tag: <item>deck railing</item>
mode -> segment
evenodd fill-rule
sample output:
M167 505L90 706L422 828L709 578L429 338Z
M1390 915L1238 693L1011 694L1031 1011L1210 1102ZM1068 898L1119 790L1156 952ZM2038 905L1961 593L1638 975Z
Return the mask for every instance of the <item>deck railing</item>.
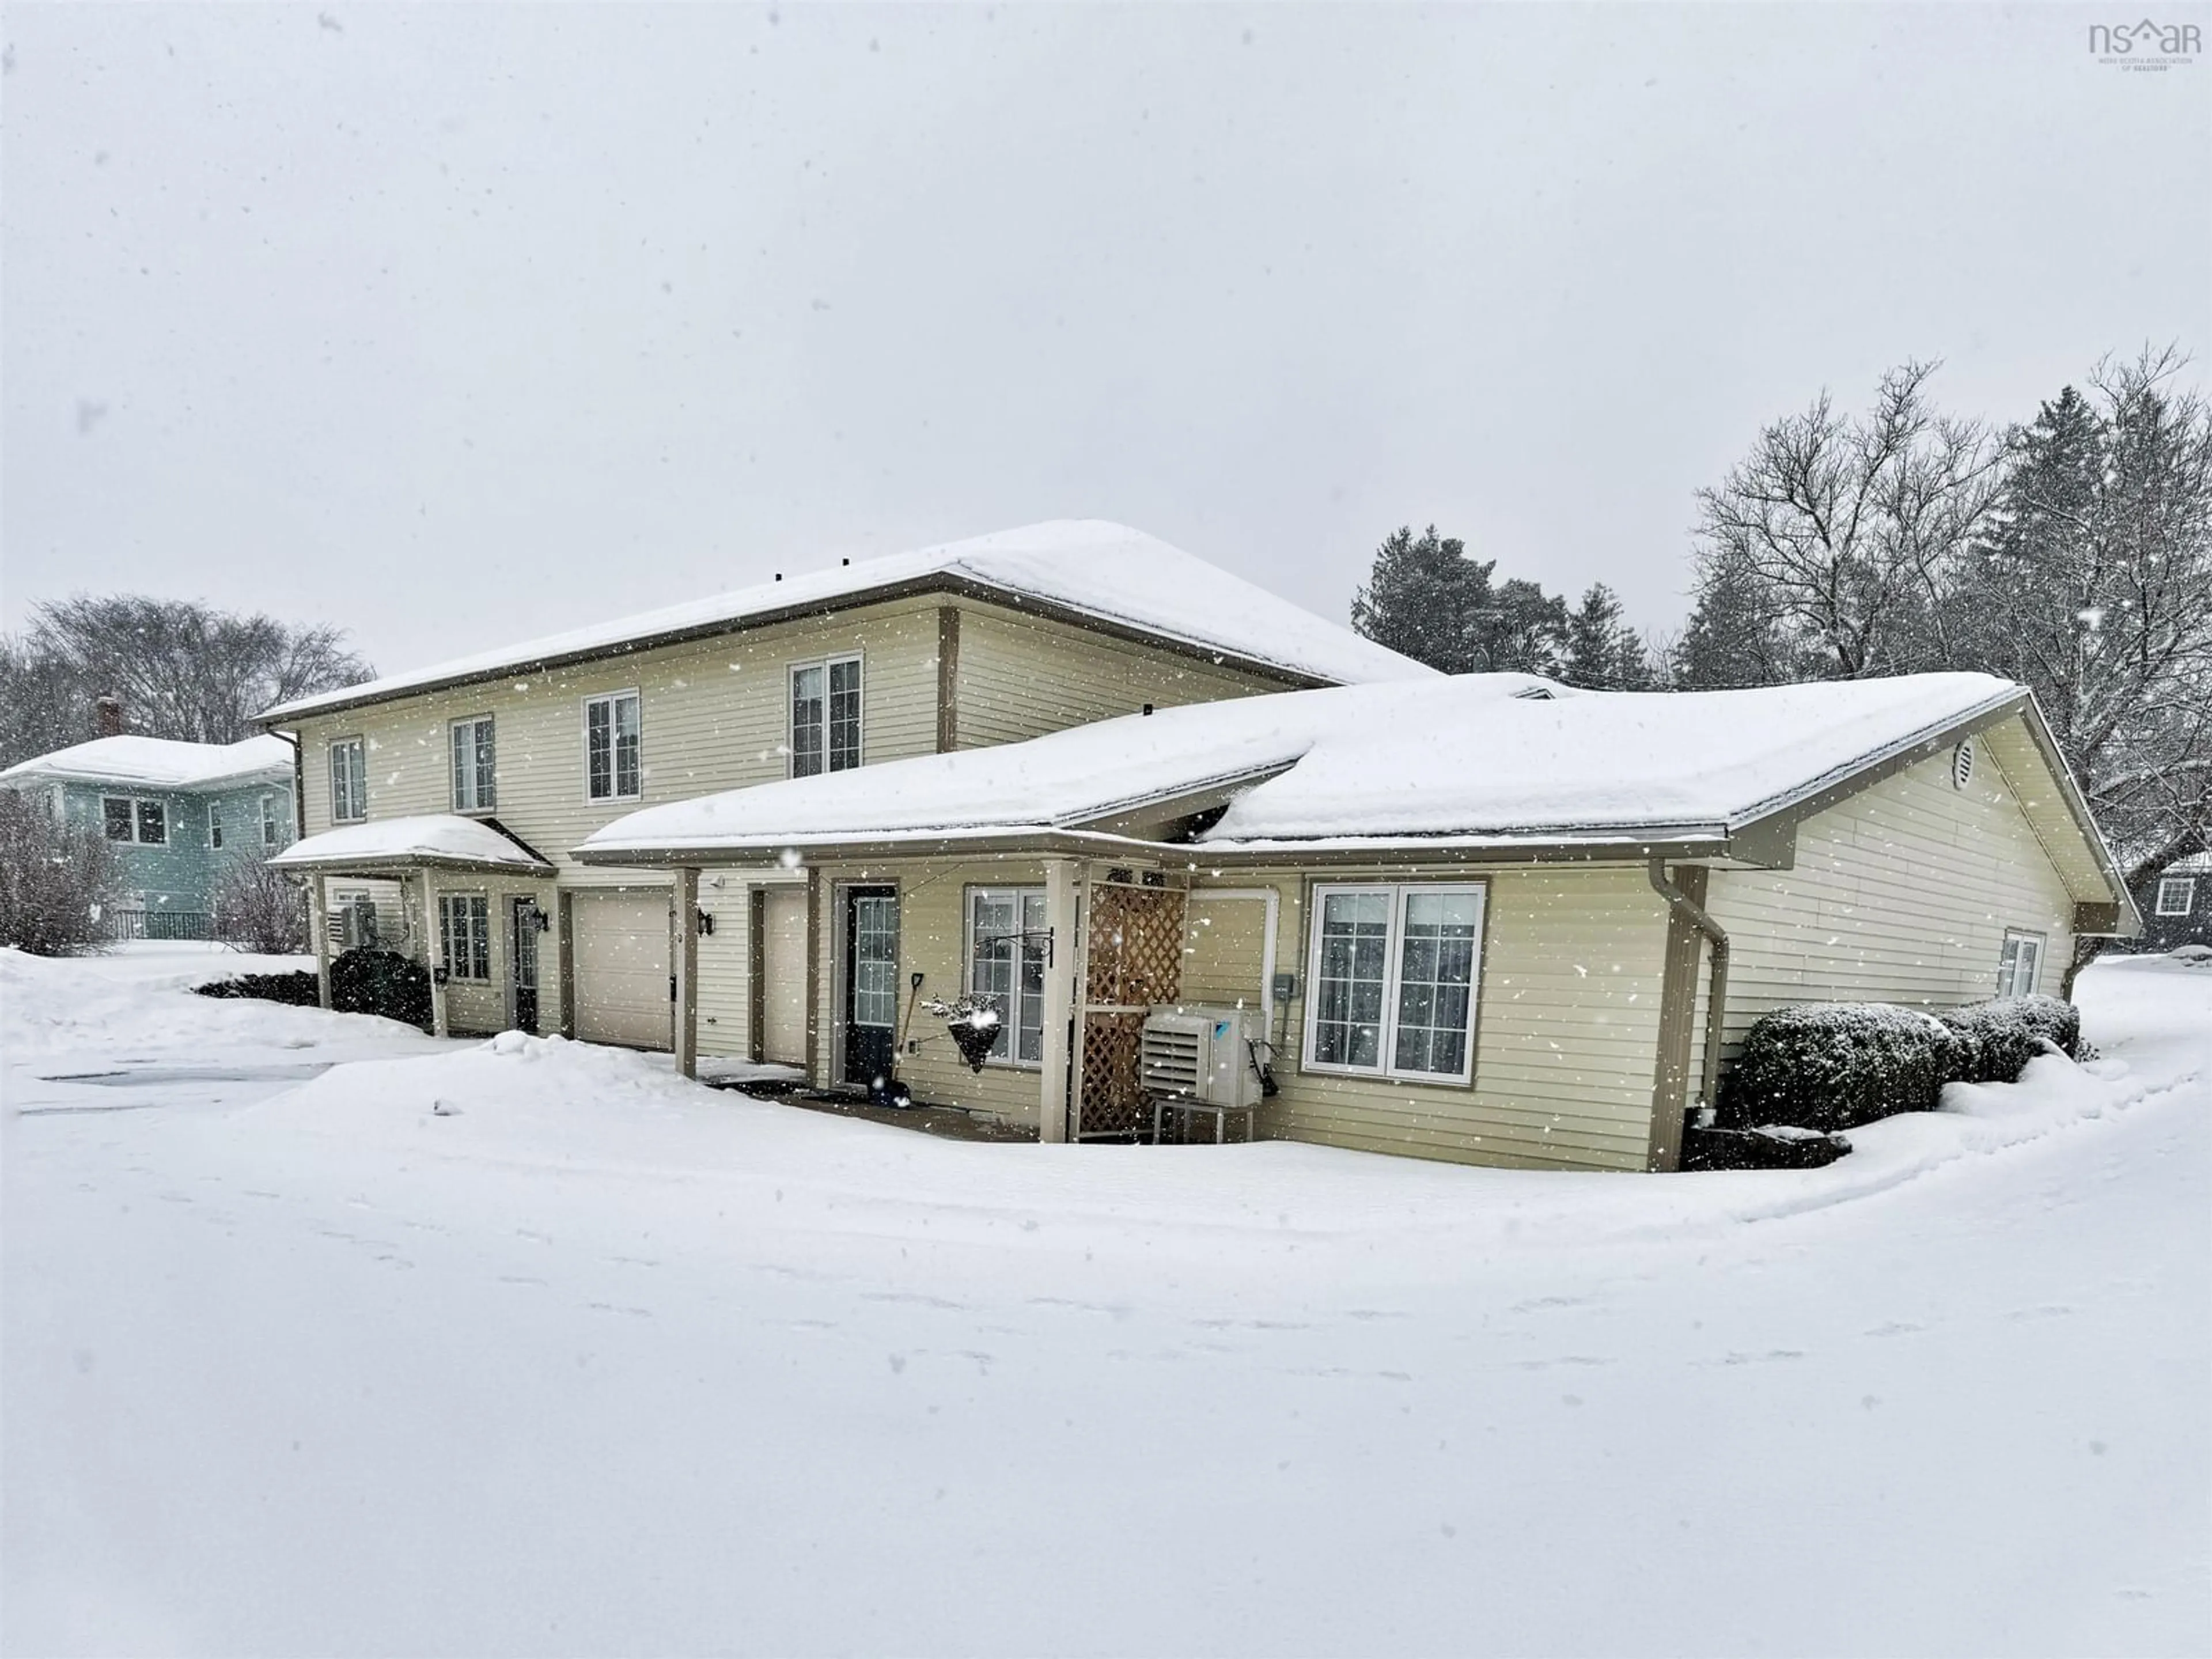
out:
M176 940L204 941L214 939L213 917L207 912L133 909L110 912L106 919L111 937L118 940Z

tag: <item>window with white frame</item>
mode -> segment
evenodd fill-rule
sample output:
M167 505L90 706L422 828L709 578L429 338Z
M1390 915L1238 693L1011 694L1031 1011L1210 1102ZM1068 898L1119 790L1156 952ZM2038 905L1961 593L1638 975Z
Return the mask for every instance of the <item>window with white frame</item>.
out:
M219 800L210 800L208 808L209 835L210 849L221 850L224 844L224 827L222 804Z
M152 845L166 845L168 840L166 805L162 800L126 797L102 797L102 830L108 840Z
M489 812L495 808L495 744L493 717L485 715L452 722L450 729L453 809L458 812Z
M790 671L790 775L803 777L857 767L861 758L862 659L855 655L793 665Z
M2035 993L2045 943L2040 935L2008 930L2003 939L1996 994L2000 997L2026 996Z
M447 894L440 896L441 961L450 981L489 981L490 975L488 898L483 895Z
M264 793L259 799L259 811L262 844L264 849L276 849L280 844L282 825L274 793Z
M1480 884L1362 884L1321 886L1316 890L1306 1009L1304 1065L1312 1070L1464 1082L1472 1076L1474 1012L1479 983L1485 890Z
M990 1059L1018 1066L1041 1064L1044 990L1048 941L1045 916L1045 890L1042 887L980 887L969 889L966 926L969 994L988 1001L998 1012L1000 1022Z
M639 799L641 793L641 713L640 695L633 690L589 699L586 704L587 799L596 801Z
M2188 877L2165 877L2160 879L2157 891L2154 908L2155 914L2160 916L2187 916L2194 908L2195 879Z
M360 821L367 817L366 795L365 740L358 737L331 743L329 751L331 818L339 823Z

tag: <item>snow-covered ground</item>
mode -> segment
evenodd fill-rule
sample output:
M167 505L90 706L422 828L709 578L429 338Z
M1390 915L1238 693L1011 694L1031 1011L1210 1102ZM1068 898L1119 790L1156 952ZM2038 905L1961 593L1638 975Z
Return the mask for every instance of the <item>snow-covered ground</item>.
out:
M692 1087L642 1057L534 1039L442 1044L379 1021L185 995L190 979L252 963L155 946L90 963L0 957L6 1100L0 1645L9 1653L2203 1653L2212 1642L2212 971L2151 958L2096 966L2080 988L2100 1062L2040 1061L2018 1089L1954 1091L1946 1112L1855 1132L1858 1152L1825 1171L1654 1178L1472 1170L1286 1145L1152 1149L958 1144Z

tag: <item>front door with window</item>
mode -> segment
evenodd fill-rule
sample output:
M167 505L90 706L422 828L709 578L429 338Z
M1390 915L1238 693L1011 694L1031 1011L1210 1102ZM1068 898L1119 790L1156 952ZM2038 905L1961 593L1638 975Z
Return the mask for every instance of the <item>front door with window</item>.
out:
M889 1079L893 1068L897 1004L898 904L896 889L871 887L845 890L843 924L846 964L842 1077L847 1083L872 1086Z
M510 900L509 956L514 1029L536 1036L539 1030L538 961L539 934L538 906L532 898L519 896Z

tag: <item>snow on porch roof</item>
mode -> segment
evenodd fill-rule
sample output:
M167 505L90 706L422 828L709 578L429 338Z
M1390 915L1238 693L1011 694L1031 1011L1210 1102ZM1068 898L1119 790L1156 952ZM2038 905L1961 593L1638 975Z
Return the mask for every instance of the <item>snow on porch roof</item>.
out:
M1983 675L1944 674L1705 693L1594 694L1519 675L1482 675L1271 695L1127 716L1012 744L902 761L647 808L604 826L577 850L589 862L615 862L625 852L665 861L680 854L963 837L1086 828L1140 818L1145 805L1209 797L1229 804L1199 843L1225 848L1370 842L1410 836L1492 843L1717 837L1937 732L2024 702L2021 687Z
M279 867L342 872L425 866L451 868L488 869L550 874L554 866L523 844L489 823L448 813L391 819L339 827L301 839L268 861Z
M267 775L289 778L293 766L293 747L283 738L262 734L232 744L204 744L124 734L88 741L27 760L0 772L0 782L45 780L112 783L139 788L192 789Z
M258 717L276 721L451 684L711 633L751 620L850 605L933 580L1068 611L1197 649L1266 665L1310 679L1345 684L1432 678L1433 671L1142 532L1107 521L1061 520L760 584L705 599L605 623L280 704Z

